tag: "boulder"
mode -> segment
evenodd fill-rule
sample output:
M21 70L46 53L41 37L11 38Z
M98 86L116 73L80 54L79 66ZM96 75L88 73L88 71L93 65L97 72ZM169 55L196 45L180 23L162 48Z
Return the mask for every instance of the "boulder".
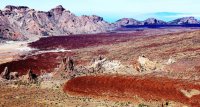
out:
M10 72L9 77L10 80L14 79L18 79L19 75L18 72Z
M151 61L143 55L144 56L139 56L138 60L137 60L141 67L139 67L139 71L142 71L140 72L145 71L151 71L156 70L157 66L157 63L153 61Z

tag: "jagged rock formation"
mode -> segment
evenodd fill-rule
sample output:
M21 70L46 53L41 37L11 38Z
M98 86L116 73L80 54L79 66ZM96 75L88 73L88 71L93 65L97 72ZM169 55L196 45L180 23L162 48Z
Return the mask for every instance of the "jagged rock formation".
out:
M31 38L34 34L34 36L38 35L38 36L59 35L80 34L91 33L95 33L106 32L109 28L110 27L109 23L105 22L102 17L96 16L95 15L91 16L77 16L72 13L64 8L60 5L54 8L47 12L41 11L37 11L28 7L24 6L15 6L7 5L4 10L0 10L0 37L8 39L17 40L23 40L29 38Z
M169 24L174 25L179 25L192 24L200 24L200 22L196 19L193 17L184 17L182 18L181 18L174 20L170 22L169 23Z
M37 75L33 73L34 72L30 69L27 74L28 76L28 80L29 82L33 82L33 83L37 81Z
M0 77L7 80L17 79L19 75L18 76L18 72L10 72L8 68L9 67L5 67L4 71L1 73Z
M59 65L55 70L56 71L52 73L52 75L53 77L62 79L63 78L70 78L74 77L74 76L76 73L77 71L78 73L77 68L75 70L75 64L74 59L73 59L70 57L64 57Z
M69 57L68 60L68 70L73 71L74 71L74 63L73 59Z
M74 60L70 57L66 58L68 57L64 57L62 60L62 61L59 66L57 71L64 72L69 71L73 71L75 69Z
M106 58L102 58L100 55L99 58L95 59L93 59L92 63L89 68L92 68L93 70L93 72L101 72L106 69L103 68L103 64L106 60Z
M9 72L8 67L5 67L3 72L1 74L1 78L6 79L8 80L9 78L10 70Z

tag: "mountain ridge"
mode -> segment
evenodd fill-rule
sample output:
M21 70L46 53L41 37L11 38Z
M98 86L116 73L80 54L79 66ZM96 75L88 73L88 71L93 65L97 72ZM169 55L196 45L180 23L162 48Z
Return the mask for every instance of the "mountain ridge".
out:
M77 16L64 8L61 4L53 8L48 11L40 11L33 9L30 8L26 6L18 6L8 5L2 10L0 10L0 38L12 40L26 40L32 38L38 38L44 36L70 35L73 34L83 34L102 33L110 31L119 28L129 26L153 26L157 25L162 26L167 26L171 25L175 26L184 25L189 25L196 24L200 25L200 21L199 21L193 17L185 17L173 20L174 21L167 22L154 18L149 18L143 21L139 21L135 19L131 18L124 18L120 19L113 23L109 23L106 21L104 21L103 17L101 17L96 15L86 16L88 15Z
M48 11L37 11L28 7L24 6L15 6L9 5L5 7L5 9L0 11L0 37L2 38L14 40L24 40L30 38L32 37L30 36L39 36L60 35L81 34L96 33L100 33L105 32L109 29L110 25L108 22L104 21L102 17L94 15L90 16L82 15L84 16L77 16L64 8L60 5L57 6Z
M194 17L190 16L191 17L184 17L172 20L172 21L165 22L165 21L154 18L149 18L143 21L139 21L135 19L131 18L124 18L120 19L114 23L113 24L117 23L116 24L116 26L122 26L120 27L126 26L127 26L127 25L121 22L125 21L128 22L130 21L128 20L133 20L138 21L136 22L141 24L129 24L128 26L139 26L143 25L141 26L148 25L169 25L167 26L172 25L178 25L176 26L181 25L191 25L200 24L200 21L198 20ZM121 25L118 24L121 23Z

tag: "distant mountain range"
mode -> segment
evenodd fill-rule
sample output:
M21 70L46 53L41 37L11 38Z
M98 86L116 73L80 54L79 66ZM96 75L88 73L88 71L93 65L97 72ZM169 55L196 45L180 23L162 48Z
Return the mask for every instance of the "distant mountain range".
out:
M188 26L192 25L196 26L195 25L200 27L200 21L199 21L193 17L182 17L184 18L179 18L172 21L167 22L153 18L149 18L143 21L139 21L131 18L124 18L119 20L114 23L116 25L114 26L121 27L129 27L133 26L131 27L138 26L157 26L155 25L160 26L185 26L189 25Z
M122 27L131 27L152 26L179 26L192 25L196 25L200 26L200 22L196 19L193 17L187 17L181 18L168 22L167 22L153 18L148 18L147 20L141 21L136 20L131 18L124 18L119 20L114 23L109 23L103 20L103 18L95 15L89 16L84 15L82 16L77 16L64 8L60 5L46 12L44 11L38 11L25 6L16 6L8 5L2 10L0 10L0 38L8 39L13 40L24 40L37 37L46 36L68 35L75 34L81 34L100 33L105 32L116 29Z

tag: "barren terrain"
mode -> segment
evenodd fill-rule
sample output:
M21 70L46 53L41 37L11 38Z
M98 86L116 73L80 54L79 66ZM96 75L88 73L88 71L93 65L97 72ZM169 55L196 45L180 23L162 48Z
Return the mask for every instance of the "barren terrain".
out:
M10 52L13 55L7 54L8 58L14 56L18 57L11 60L1 60L0 71L1 73L6 66L13 72L15 71L19 72L20 76L26 74L29 69L32 69L35 74L40 75L44 72L55 75L52 79L37 84L25 85L21 83L11 81L5 82L1 82L0 92L1 98L0 106L31 106L35 105L42 106L66 106L66 105L74 107L79 106L83 107L87 106L91 107L96 106L110 107L111 106L122 107L143 106L147 105L151 107L160 106L170 106L174 107L189 106L196 107L200 106L199 102L200 96L200 31L196 29L158 29L145 29L147 30L135 31L121 31L113 33L83 35L61 36L42 38L25 46L30 48L30 51L16 51L14 50ZM75 64L75 69L72 73L68 71L63 73L71 78L67 78L57 75L61 73L63 75L59 68L64 57L72 57ZM95 63L103 64L101 71L90 71L91 67L95 67ZM142 58L146 60L147 64L138 66L139 58ZM92 60L100 56L106 59L94 62ZM4 54L0 53L0 57L5 57ZM19 52L21 55L15 55Z

